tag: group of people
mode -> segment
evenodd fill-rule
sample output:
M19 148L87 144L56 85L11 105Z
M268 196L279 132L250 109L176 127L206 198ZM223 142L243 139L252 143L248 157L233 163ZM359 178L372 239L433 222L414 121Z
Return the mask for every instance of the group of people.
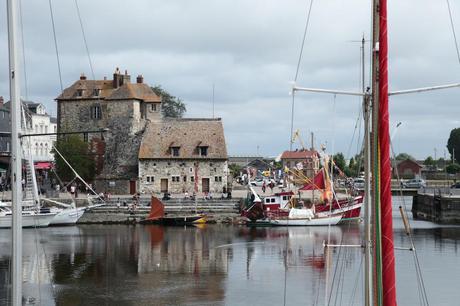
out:
M270 188L272 193L273 193L273 188L275 187L275 183L272 181L271 181L267 184L266 184L265 180L262 185L262 192L265 193L267 186Z

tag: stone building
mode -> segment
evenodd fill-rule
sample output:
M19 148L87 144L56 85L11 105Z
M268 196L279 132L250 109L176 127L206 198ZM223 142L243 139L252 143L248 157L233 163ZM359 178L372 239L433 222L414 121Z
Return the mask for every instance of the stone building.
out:
M117 67L112 80L89 80L83 75L57 98L58 128L59 132L74 131L83 131L82 136L84 140L89 142L96 160L97 170L96 189L116 193L136 192L138 169L138 151L144 130L148 120L161 118L161 99L152 90L149 85L143 83L143 76L138 76L135 83L131 83L130 75L126 72L122 75ZM105 129L107 132L96 132Z
M227 154L223 127L221 119L200 119L164 119L160 121L153 121L149 123L143 138L139 154L139 166L140 190L144 192L160 192L183 193L204 192L221 193L227 190L227 177L228 173Z
M285 151L281 156L281 160L283 168L295 168L303 171L304 175L312 179L319 169L320 164L319 163L319 153L315 150L311 150L301 149L303 150L289 151Z
M193 157L198 157L198 161L211 160L207 167L215 161L215 165L212 169L217 168L217 164L226 170L226 156L225 141L221 142L224 148L214 155L214 142L208 145L210 156L194 155L183 148L190 145L185 140L203 141L203 149L208 141L207 137L213 138L215 133L223 136L223 129L220 120L170 119L163 119L161 111L161 98L155 94L149 85L144 83L142 76L138 76L135 83L131 83L130 75L126 72L122 75L117 67L112 80L89 80L83 75L57 98L58 131L82 131L82 139L89 142L96 160L96 190L119 194L134 193L140 190L149 191L160 191L160 187L154 188L156 183L166 182L168 191L180 191L176 176L172 177L172 167L189 170ZM211 181L211 173L218 177L219 186L226 184L223 173L220 169L215 171L209 170L207 176ZM172 139L165 150L179 151L179 156L167 156L167 151L162 151L168 139ZM205 165L198 162L199 172L204 171ZM153 167L158 173L145 171L148 167ZM154 185L150 184L151 176L155 176ZM173 141L177 141L178 149L174 146ZM187 184L191 180L187 174ZM182 135L188 132L188 136Z

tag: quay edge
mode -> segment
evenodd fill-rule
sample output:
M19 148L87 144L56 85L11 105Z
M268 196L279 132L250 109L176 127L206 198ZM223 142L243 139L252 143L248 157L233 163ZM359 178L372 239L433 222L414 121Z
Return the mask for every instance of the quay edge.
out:
M441 224L445 224L460 225L460 195L459 195L428 193L419 193L413 196L412 212L414 219L430 221Z

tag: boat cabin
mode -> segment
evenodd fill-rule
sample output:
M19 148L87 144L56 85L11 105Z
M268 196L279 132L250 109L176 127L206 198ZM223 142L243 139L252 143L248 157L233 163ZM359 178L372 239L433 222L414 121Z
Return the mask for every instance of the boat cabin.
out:
M291 191L287 192L283 192L273 194L275 195L265 197L263 200L263 203L266 211L271 211L281 209L279 208L284 209L289 207L289 203L294 193Z

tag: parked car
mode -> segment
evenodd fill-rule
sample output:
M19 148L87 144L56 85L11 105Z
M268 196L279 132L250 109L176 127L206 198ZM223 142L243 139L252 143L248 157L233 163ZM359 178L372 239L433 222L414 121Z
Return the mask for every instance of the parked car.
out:
M407 181L403 182L401 182L401 186L404 188L415 188L417 189L426 187L426 183L425 180L418 178L414 179L411 179Z
M457 182L453 184L452 183L451 188L460 189L460 182Z
M353 181L353 187L358 190L363 190L365 186L365 182L364 178L358 177L360 178L355 178Z
M264 180L266 185L269 183L263 179L259 178L254 179L256 180L251 180L250 182L251 186L255 186L260 187L263 185L264 182Z

